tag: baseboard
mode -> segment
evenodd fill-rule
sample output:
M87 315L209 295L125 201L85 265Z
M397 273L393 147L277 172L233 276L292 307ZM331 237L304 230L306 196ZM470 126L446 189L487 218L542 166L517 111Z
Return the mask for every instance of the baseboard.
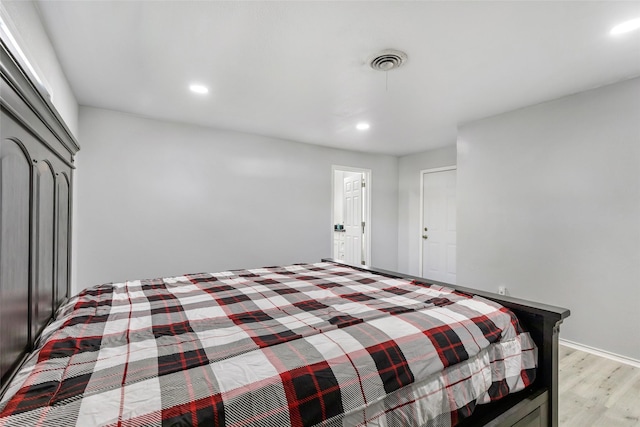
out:
M613 353L581 344L566 340L561 338L559 341L560 344L571 348L589 353L635 367L640 369L640 360L635 359Z

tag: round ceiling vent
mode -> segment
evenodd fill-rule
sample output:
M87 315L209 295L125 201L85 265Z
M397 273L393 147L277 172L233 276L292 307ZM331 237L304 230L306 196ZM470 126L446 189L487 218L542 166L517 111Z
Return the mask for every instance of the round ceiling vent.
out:
M407 54L401 51L392 49L388 49L381 52L373 57L369 62L370 67L375 70L382 71L387 71L398 68L405 62L407 61Z

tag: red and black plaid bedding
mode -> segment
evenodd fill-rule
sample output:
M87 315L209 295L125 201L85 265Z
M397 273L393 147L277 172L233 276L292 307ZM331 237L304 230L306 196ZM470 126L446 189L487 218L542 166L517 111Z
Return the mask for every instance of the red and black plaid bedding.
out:
M530 385L535 375L536 349L528 334L522 331L513 313L496 303L441 287L388 278L328 262L126 282L87 289L60 309L57 320L45 332L38 347L13 382L0 405L0 426L96 426L196 425L205 426L403 426L454 425L472 412L476 404L489 402Z

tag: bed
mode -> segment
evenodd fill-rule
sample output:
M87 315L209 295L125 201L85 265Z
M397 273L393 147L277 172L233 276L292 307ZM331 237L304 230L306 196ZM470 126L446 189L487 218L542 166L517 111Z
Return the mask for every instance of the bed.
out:
M365 266L349 266L334 260L259 269L187 275L96 286L72 297L69 293L70 236L74 156L79 148L71 133L11 50L2 44L0 180L3 189L0 222L0 375L0 425L220 425L237 426L474 425L557 426L558 330L569 310L439 283Z

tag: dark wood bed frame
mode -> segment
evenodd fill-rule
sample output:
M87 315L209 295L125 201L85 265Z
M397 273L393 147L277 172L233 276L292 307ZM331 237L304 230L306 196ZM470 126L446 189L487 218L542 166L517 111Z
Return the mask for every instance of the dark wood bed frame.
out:
M20 58L4 40L0 40L0 171L0 393L4 392L6 385L32 348L37 338L58 308L69 295L70 272L73 157L79 146L48 98L38 87Z
M74 157L80 147L48 98L34 83L34 79L11 49L0 39L1 78L0 95L0 381L0 398L4 393L9 383L32 349L43 329L70 293L71 227ZM479 406L470 419L463 422L462 426L558 426L558 327L569 314L568 310L520 300L452 285L457 290L484 296L511 308L530 332L539 348L539 364L538 377L531 388L494 404ZM387 276L426 280L383 270L360 266L359 268Z
M538 348L538 367L536 379L531 387L491 404L477 406L472 416L458 425L463 427L479 426L558 427L558 364L559 326L571 313L568 309L548 305L436 281L371 267L350 265L351 267L376 273L387 277L402 278L446 286L465 293L476 295L495 301L512 310L525 328L531 335ZM349 265L341 261L329 258L323 260Z

